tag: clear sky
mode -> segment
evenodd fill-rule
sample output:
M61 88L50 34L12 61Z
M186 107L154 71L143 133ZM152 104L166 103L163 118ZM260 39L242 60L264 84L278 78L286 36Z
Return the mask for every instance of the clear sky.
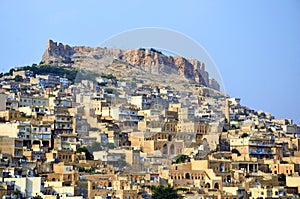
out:
M44 51L47 39L51 39L72 45L86 45L95 46L111 36L127 30L146 27L158 27L176 30L194 39L206 49L216 64L221 74L226 91L230 96L243 98L241 103L257 110L269 111L278 118L293 118L297 124L300 120L300 91L299 87L300 73L300 0L255 0L247 1L233 0L213 1L209 0L205 1L198 0L192 1L161 1L157 0L145 1L141 0L79 1L70 0L58 1L54 0L46 2L38 0L34 1L13 1L0 1L0 23L1 27L0 48L0 71L6 71L11 67L26 65L39 62Z

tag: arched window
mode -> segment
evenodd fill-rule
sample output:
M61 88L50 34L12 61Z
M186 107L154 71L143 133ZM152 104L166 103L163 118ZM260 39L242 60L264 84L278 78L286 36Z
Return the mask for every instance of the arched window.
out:
M168 149L167 144L164 144L163 147L163 154L168 154Z
M170 155L174 155L175 153L175 149L174 144L171 144L170 149Z
M190 179L190 174L188 173L186 173L185 176L186 179Z
M220 184L216 183L215 182L214 189L219 189L219 185Z
M207 183L204 185L206 186L204 187L209 189L211 187L209 183Z

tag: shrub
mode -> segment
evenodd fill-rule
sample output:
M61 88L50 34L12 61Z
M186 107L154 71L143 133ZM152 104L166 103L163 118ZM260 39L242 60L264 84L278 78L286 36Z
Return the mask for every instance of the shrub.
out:
M249 134L245 133L244 132L241 136L241 138L244 138L249 136Z

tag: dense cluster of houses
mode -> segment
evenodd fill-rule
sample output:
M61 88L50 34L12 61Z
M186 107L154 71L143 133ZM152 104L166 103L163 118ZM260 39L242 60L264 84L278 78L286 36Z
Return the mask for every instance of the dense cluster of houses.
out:
M158 83L132 79L117 79L112 75L103 75L91 80L82 80L72 83L66 78L53 75L34 75L29 71L17 70L10 76L1 77L0 94L0 175L3 179L0 183L0 198L31 198L39 196L43 198L122 198L126 199L151 198L152 186L169 185L178 191L177 194L185 198L222 198L226 199L253 198L297 198L300 191L300 127L286 119L276 119L269 113L253 110L240 104L240 99L228 97L216 91L190 83L188 90L180 90Z

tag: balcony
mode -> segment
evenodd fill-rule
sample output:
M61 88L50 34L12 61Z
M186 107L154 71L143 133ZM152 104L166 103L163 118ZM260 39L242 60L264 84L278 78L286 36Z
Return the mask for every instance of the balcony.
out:
M269 155L274 154L276 153L272 150L257 149L249 149L249 154L252 155L265 155L263 154Z
M18 129L18 132L21 133L26 133L26 130L24 129ZM27 132L29 132L28 130Z
M71 125L70 126L60 125L56 125L55 128L56 130L61 129L68 130L73 129Z
M54 121L57 123L71 123L73 121L69 119L70 120L64 120L58 119Z
M51 139L51 134L33 134L32 137L32 139Z
M254 146L267 147L271 147L275 146L275 143L273 142L267 143L269 142L262 142L254 141L250 141L249 144L249 146Z

